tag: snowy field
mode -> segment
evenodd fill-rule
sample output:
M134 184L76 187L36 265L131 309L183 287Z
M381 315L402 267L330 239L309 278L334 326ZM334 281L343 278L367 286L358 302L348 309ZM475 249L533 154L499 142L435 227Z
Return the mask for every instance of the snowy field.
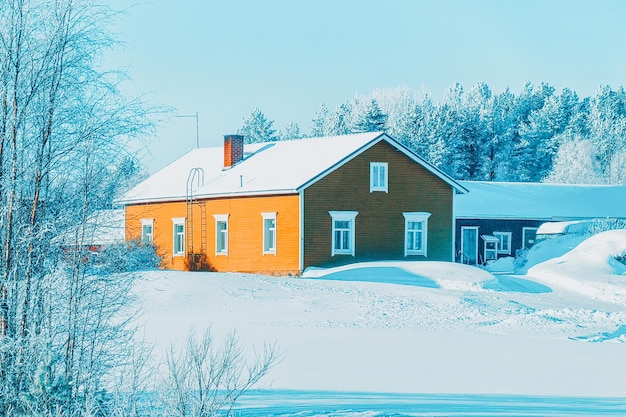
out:
M155 342L158 356L171 344L181 345L191 327L201 331L209 326L217 338L235 329L248 349L276 342L285 356L258 388L263 390L244 398L240 405L240 415L349 415L354 416L403 415L470 415L514 415L626 415L626 290L626 266L614 259L626 254L626 230L601 233L579 244L581 238L561 238L546 243L529 253L524 275L496 274L465 265L436 262L379 262L326 270L307 271L305 278L283 278L231 273L186 273L170 271L145 272L136 289L143 303L141 321L145 328L142 337Z

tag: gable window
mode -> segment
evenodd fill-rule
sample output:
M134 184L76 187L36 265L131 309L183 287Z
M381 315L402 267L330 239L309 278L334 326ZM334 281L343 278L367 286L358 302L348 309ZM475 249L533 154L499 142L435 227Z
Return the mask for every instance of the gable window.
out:
M404 256L415 255L427 256L427 241L428 219L431 215L431 213L425 212L405 212L403 215L405 219L405 241Z
M141 243L144 244L152 244L153 242L153 223L154 219L141 219L142 228L141 237Z
M225 214L223 215L214 215L215 221L215 226L216 234L215 238L216 244L216 255L228 255L228 219L229 215Z
M355 255L355 219L358 214L356 211L329 211L332 221L332 239L331 254L332 256L339 255Z
M263 254L276 254L276 212L271 212L267 213L261 213L263 220Z
M370 192L379 191L384 192L388 192L388 163L384 162L370 162Z
M511 255L511 244L512 232L494 232L493 235L499 240L498 245L497 254L506 254Z
M173 226L173 256L184 256L185 252L185 218L172 218Z

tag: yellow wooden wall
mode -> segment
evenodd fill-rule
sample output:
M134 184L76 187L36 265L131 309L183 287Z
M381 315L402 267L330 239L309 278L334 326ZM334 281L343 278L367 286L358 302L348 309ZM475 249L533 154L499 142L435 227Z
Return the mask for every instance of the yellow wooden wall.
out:
M225 198L205 200L193 205L193 251L200 254L202 245L201 222L201 214L203 210L206 219L205 238L205 253L209 266L217 271L271 273L283 275L299 273L300 225L299 195L278 196ZM141 219L154 219L153 239L158 253L163 259L163 268L182 270L187 269L186 256L173 256L173 225L172 218L186 217L186 204L181 202L130 205L126 207L126 240L141 238ZM263 254L263 212L276 212L276 254ZM229 232L228 255L216 255L215 250L216 242L215 215L229 215ZM204 204L204 210L200 209L200 204ZM185 233L190 233L187 226ZM186 253L191 248L186 247Z

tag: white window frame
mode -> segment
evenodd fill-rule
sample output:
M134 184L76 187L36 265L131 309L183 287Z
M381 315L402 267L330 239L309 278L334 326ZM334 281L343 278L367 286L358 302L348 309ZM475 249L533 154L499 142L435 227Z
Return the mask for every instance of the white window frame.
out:
M511 253L511 248L512 232L493 232L493 236L497 238L498 238L499 241L497 251L498 254L506 254L510 255ZM508 237L507 243L508 242L507 248L506 246L505 248L503 244L504 240L504 236Z
M229 214L214 214L213 216L215 220L215 252L216 256L228 256L229 250ZM218 245L220 241L220 233L224 234L223 235L224 241L224 248L219 248ZM226 223L226 230L218 230L218 223Z
M185 251L186 241L185 243L186 236L185 217L181 217L179 218L172 218L173 226L172 230L173 230L173 257L181 256L185 256ZM180 237L180 246L182 246L182 251L177 249L177 242ZM182 233L178 233L176 229L178 226L182 226Z
M427 252L428 220L432 213L424 212L402 212L405 219L404 246L404 257L418 255L427 256ZM409 233L415 232L415 229L409 229L409 223L422 223L422 227L421 231L422 235L422 248L418 250L409 250L408 240L409 238Z
M388 179L389 175L388 170L388 162L370 162L370 193L378 191L388 193ZM383 174L383 183L382 185L380 179L381 167Z
M141 232L141 243L144 244L153 244L154 240L154 219L140 219L142 227ZM145 233L145 227L150 227L150 233Z
M492 260L498 260L498 250L500 241L496 236L492 235L482 235L481 237L484 243L483 246L483 257L484 255L483 263ZM489 248L490 243L494 245L494 248Z
M263 254L271 254L276 255L277 237L277 212L262 212L261 215L263 219L262 228L263 226L263 242L262 240L263 248ZM273 230L273 248L266 245L267 241L266 240L268 231ZM267 228L265 223L269 220L272 220L274 225L273 228Z
M332 233L331 246L331 256L340 255L348 255L355 256L355 236L356 232L355 223L355 219L358 214L358 211L329 211L331 218ZM336 249L336 239L335 237L337 230L334 224L338 221L345 221L349 222L349 227L347 230L349 234L349 248ZM339 229L344 231L347 229Z

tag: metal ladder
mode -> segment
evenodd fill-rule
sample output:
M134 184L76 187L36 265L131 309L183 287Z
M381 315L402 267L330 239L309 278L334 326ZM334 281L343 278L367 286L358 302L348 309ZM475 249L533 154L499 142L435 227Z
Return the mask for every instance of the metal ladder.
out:
M196 253L194 250L194 204L198 205L200 209L200 239L201 245L199 253L206 253L206 207L204 203L198 203L195 198L194 193L194 184L196 184L196 188L200 188L204 186L204 169L197 167L191 169L188 176L186 187L186 222L185 226L186 246L185 251L188 256Z

